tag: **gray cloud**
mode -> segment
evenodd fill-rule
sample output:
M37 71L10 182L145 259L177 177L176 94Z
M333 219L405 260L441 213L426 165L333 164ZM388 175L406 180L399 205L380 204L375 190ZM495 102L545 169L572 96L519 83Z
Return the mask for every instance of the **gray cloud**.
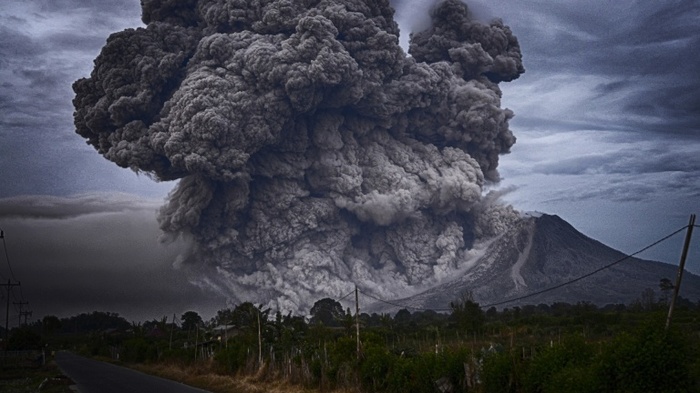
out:
M135 192L164 196L172 186L167 184L154 184L150 180L123 173L95 158L74 133L72 124L71 85L76 78L89 73L89 66L110 33L115 29L138 23L138 1L132 0L121 2L52 1L12 2L5 5L0 16L0 81L3 87L0 91L0 163L5 182L0 189L0 197L33 194L69 195L74 193L116 189L123 192Z
M593 72L600 66L600 72L607 75L618 75L621 79L637 76L630 87L634 93L623 109L638 115L655 117L668 125L652 124L650 130L662 133L683 133L697 136L700 129L700 114L697 96L694 92L700 89L700 75L696 72L700 64L700 54L695 50L700 44L700 25L696 22L700 16L700 5L692 1L677 1L644 5L650 8L643 10L643 18L637 19L635 24L613 34L607 39L618 44L613 46L611 53L589 57ZM646 125L642 122L637 122L639 129L644 130Z
M129 30L112 35L96 61L92 76L75 82L75 128L97 151L120 166L149 173L162 180L181 179L158 216L164 232L193 239L196 246L188 261L199 261L203 283L210 284L235 299L261 301L283 310L305 310L321 296L339 296L350 290L353 281L368 289L393 296L442 279L460 268L462 255L475 242L498 234L516 216L512 209L482 198L485 184L498 180L499 155L508 153L515 140L507 125L513 112L501 108L499 82L515 80L523 71L517 39L503 22L478 23L459 0L442 2L433 13L433 26L413 36L409 57L398 44L398 29L387 1L306 1L300 2L143 2L145 29Z
M29 219L60 219L75 218L92 214L138 212L150 213L154 219L161 201L141 199L134 199L134 195L109 193L111 194L90 194L67 197L33 195L10 197L0 199L0 218Z
M562 75L569 79L558 80L562 90L579 88L577 80L598 79L590 88L598 90L599 94L592 103L587 101L585 111L563 113L556 117L541 116L541 111L525 111L513 106L519 115L514 121L514 126L532 127L539 124L544 127L570 129L625 129L638 133L649 133L698 137L700 126L697 92L700 88L700 54L696 49L700 43L700 5L693 1L679 0L668 2L616 2L603 4L598 2L544 3L534 1L508 2L496 1L486 4L495 14L503 16L517 32L525 55L525 66L531 71L517 84L546 82L551 75ZM528 100L539 100L538 96L529 96ZM505 87L507 92L513 87Z
M697 92L700 88L700 54L696 49L700 35L700 9L696 1L680 1L657 3L622 2L607 3L587 2L542 4L537 2L495 2L489 5L509 21L520 40L528 73L512 85L504 86L504 100L518 115L511 123L520 138L513 155L506 158L501 167L507 183L518 184L518 207L532 206L583 222L594 232L607 233L604 223L595 225L581 218L592 213L566 207L564 203L625 203L642 211L646 209L665 210L670 216L690 205L681 201L693 201L700 192L700 167L696 152L700 149L700 113ZM667 206L650 208L650 204Z
M700 173L700 159L693 149L679 149L673 146L656 145L652 147L641 148L637 145L633 148L622 148L615 152L586 153L581 155L533 165L531 169L538 173L551 174L567 174L571 175L591 173L612 174L635 174L681 172L693 174Z
M204 291L190 283L186 274L173 268L172 263L187 247L186 243L176 242L166 246L158 240L161 235L156 219L155 208L159 202L126 195L87 195L80 197L64 198L35 196L23 198L0 199L0 219L15 277L22 282L22 295L28 300L36 318L49 314L64 316L94 310L118 312L128 318L135 320L151 319L195 309L205 315L211 315L218 309L225 307L226 300L209 291ZM3 266L2 275L8 277L8 270Z
M501 157L498 168L508 184L518 184L518 189L506 197L517 200L516 206L558 214L600 240L619 239L612 243L624 244L616 230L638 215L654 217L654 222L665 223L680 215L684 225L700 194L697 166L698 136L698 5L692 1L651 3L627 2L601 3L595 2L544 3L535 1L494 1L469 6L483 22L490 16L501 16L517 35L528 72L512 83L502 85L504 104L518 114L509 124L519 138L511 155ZM130 192L163 197L173 184L152 182L149 178L124 171L100 158L73 133L70 83L80 77L88 76L92 61L110 33L129 27L141 27L138 1L10 1L0 15L0 171L3 175L0 197L22 194L47 194L62 195L99 190ZM392 4L406 5L396 13L396 18L421 19L414 25L401 25L403 42L409 29L417 32L429 26L427 12L432 2L401 1ZM282 161L268 160L272 151L253 160L260 172L270 177L293 166L288 154ZM55 223L70 218L61 216L33 206L37 216ZM85 213L77 207L73 218L110 217L108 212ZM381 198L367 198L363 207L369 212L383 205ZM324 168L333 168L339 157L329 154L323 156ZM353 171L330 171L339 179L355 176ZM184 219L197 214L184 208L180 210ZM335 147L337 138L319 142ZM124 203L125 210L111 212L117 215L132 211ZM674 247L668 260L675 260L677 251ZM542 136L558 136L557 142ZM226 209L211 209L210 215Z

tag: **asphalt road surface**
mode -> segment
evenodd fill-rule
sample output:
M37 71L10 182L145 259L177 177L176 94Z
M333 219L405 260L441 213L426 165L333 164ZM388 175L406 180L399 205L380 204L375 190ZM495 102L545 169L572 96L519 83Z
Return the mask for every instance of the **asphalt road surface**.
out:
M207 393L207 391L191 387L174 381L152 376L126 368L86 358L62 351L56 354L55 360L59 368L76 383L80 393L156 393L164 392L173 393Z

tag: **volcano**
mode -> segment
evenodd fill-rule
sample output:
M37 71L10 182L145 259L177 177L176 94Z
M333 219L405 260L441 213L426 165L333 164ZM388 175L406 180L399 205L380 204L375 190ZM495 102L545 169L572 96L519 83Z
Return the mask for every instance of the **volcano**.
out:
M658 297L660 279L667 278L675 282L678 266L631 257L583 234L557 215L537 214L524 214L520 221L486 246L483 253L474 264L459 277L431 288L413 296L391 301L409 308L443 310L449 309L450 302L457 300L466 292L471 292L475 301L484 306L511 307L532 304L563 302L569 303L588 302L601 306L608 304L629 304L639 299L642 292L652 288ZM679 296L695 301L700 300L700 276L685 271ZM598 270L603 269L585 278L549 291L515 301L508 301L563 284ZM367 307L371 311L388 312L387 305L378 303Z

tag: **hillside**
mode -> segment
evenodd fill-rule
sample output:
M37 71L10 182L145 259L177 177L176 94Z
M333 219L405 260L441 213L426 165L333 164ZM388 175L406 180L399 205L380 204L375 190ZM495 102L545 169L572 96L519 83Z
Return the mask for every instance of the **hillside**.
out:
M408 298L396 299L395 302L419 308L440 309L448 308L450 303L466 291L472 291L475 300L484 305L502 302L561 284L589 273L624 258L625 254L586 236L558 216L544 214L540 216L526 216L516 225L492 243L475 265L462 276ZM659 282L663 277L675 281L678 266L635 258L627 258L611 267L572 284L516 302L504 303L498 307L512 307L517 305L561 302L574 303L585 301L600 305L621 303L628 304L637 300L644 289L651 288L659 295ZM700 277L685 271L680 295L694 301L700 300ZM382 305L373 305L368 308L374 310L382 309Z

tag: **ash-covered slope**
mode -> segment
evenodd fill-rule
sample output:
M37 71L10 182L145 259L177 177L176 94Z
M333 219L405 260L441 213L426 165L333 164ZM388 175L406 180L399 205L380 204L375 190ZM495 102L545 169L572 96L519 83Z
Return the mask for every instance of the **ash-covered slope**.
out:
M397 303L423 308L438 309L449 308L449 304L466 291L472 291L476 301L483 305L500 302L552 287L579 277L624 258L624 254L584 235L558 216L552 215L527 216L490 245L482 257L463 276L406 299L396 300ZM649 287L657 292L660 279L665 278L675 281L678 267L664 263L633 258L629 258L613 266L572 284L516 302L506 303L499 307L512 307L517 305L562 302L574 303L587 301L600 305L615 303L629 304L639 298L642 291ZM694 300L700 299L700 277L685 271L680 296Z

